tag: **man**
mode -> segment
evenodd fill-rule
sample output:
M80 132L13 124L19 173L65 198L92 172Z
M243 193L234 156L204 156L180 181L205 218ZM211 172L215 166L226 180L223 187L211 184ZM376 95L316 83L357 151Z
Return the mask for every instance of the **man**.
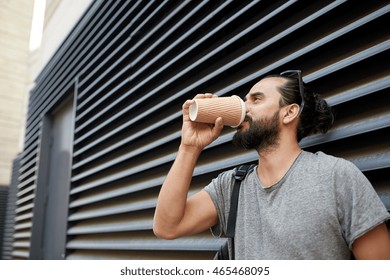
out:
M390 239L385 223L389 218L389 214L369 182L359 170L350 162L321 153L310 153L302 150L298 143L304 137L317 131L326 132L333 122L333 115L327 103L316 94L308 90L302 80L300 71L288 71L278 75L268 76L254 85L246 96L247 117L232 139L234 143L248 149L255 149L259 155L258 166L249 172L244 180L240 191L235 238L235 259L350 259L352 252L356 259L390 259ZM201 191L189 198L187 196L194 168L201 151L219 136L223 127L223 120L218 118L214 125L192 122L189 118L189 106L195 101L189 100L183 104L183 115L182 138L176 159L164 182L159 196L154 219L154 231L156 236L167 239L198 233L210 228L221 237L225 232L230 203L230 196L234 182L234 170L223 172ZM194 98L216 98L211 94L200 94Z

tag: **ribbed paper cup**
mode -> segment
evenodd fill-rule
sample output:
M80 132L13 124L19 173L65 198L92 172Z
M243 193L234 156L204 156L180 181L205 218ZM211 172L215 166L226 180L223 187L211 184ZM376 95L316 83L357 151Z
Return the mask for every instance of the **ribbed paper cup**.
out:
M195 103L189 107L189 116L191 120L197 122L214 124L216 119L221 116L224 125L233 127L237 127L244 121L246 113L245 104L241 98L234 95L229 97L208 98L198 99L194 99Z

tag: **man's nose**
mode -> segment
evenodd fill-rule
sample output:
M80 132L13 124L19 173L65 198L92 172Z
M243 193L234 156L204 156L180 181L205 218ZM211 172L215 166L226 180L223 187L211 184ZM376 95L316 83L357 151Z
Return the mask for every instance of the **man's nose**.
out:
M247 100L243 103L245 103L246 114L247 113L250 111L250 106L248 101Z

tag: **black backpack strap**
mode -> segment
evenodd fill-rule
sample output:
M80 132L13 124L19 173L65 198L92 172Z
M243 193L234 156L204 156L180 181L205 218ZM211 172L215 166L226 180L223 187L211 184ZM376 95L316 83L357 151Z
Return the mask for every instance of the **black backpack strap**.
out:
M227 225L227 229L226 236L231 239L232 249L232 254L230 259L235 259L234 248L234 238L236 225L236 221L238 205L239 193L241 185L242 180L244 179L248 171L254 167L256 165L252 164L254 165L243 165L239 166L236 170L234 187L233 188L231 196L230 207L229 215Z
M232 191L230 205L229 218L228 216L227 229L226 236L230 238L231 238L233 247L232 251L233 255L231 259L234 259L234 239L236 223L237 212L238 204L239 193L241 184L241 182L245 177L248 171L256 165L240 165L236 170L235 179L235 183Z

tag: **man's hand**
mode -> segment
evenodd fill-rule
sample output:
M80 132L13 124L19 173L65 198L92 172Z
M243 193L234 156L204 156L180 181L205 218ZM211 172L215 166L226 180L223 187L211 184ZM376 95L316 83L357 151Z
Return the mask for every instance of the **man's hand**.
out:
M200 123L191 121L189 117L189 107L195 102L192 100L188 100L182 105L183 113L182 140L181 145L187 148L194 148L200 152L205 147L218 138L223 128L222 118L217 118L214 125L210 124ZM213 96L210 92L205 94L199 94L194 98L218 98L217 96Z

